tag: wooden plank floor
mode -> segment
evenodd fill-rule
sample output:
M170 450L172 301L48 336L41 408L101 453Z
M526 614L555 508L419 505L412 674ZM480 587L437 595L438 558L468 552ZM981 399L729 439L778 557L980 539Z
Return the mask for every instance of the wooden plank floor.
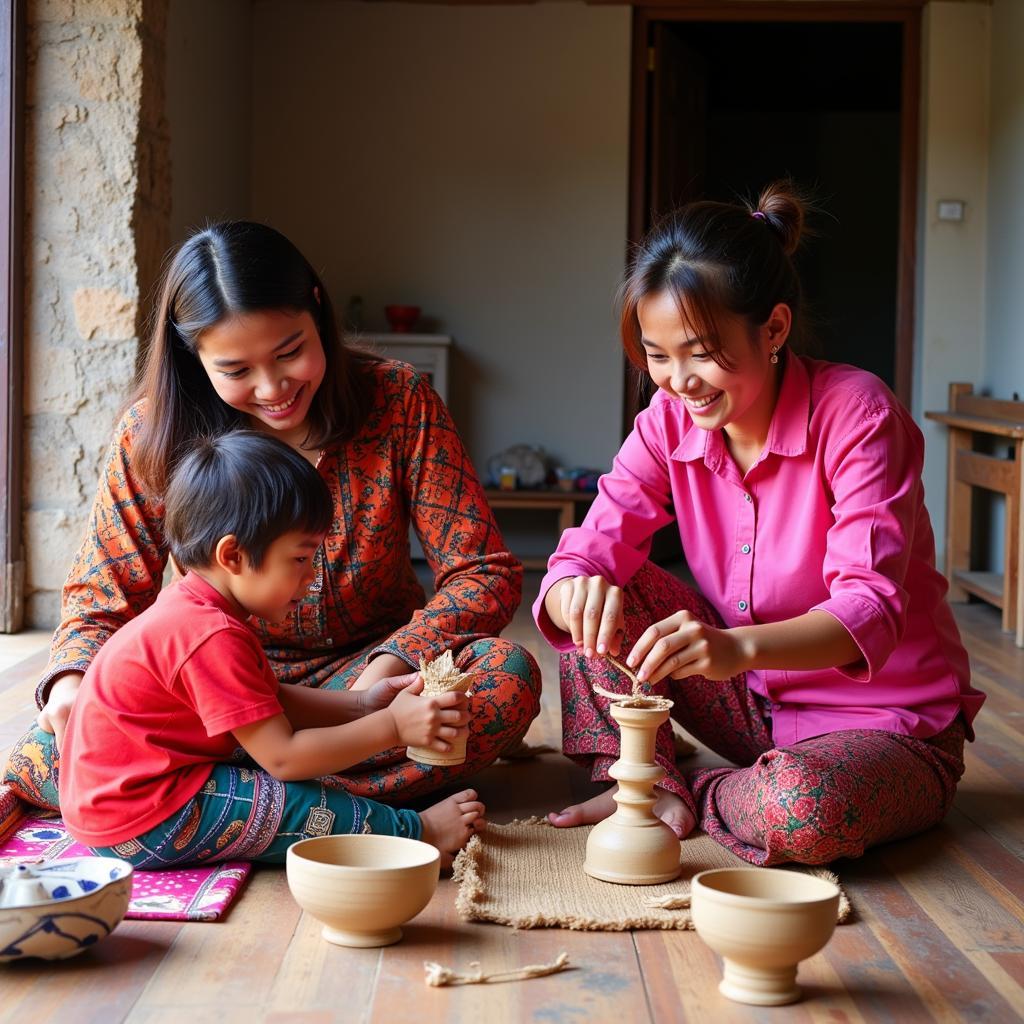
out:
M0 1020L37 1024L46 1021L145 1022L149 1024L371 1022L375 1024L536 1021L545 1024L789 1021L814 1022L1018 1021L1024 1019L1024 653L999 631L998 613L981 604L960 607L957 616L971 653L977 683L990 697L977 722L979 739L967 752L968 769L948 821L928 833L835 865L855 906L856 922L838 929L825 951L800 967L806 1000L784 1010L757 1010L730 1003L717 994L718 960L692 932L583 933L551 930L517 932L500 926L462 923L454 911L454 884L444 879L428 909L409 926L401 944L381 950L347 950L321 942L318 925L298 910L287 890L283 869L258 869L227 920L214 924L126 922L98 948L61 964L24 963L0 967ZM494 767L475 780L494 821L545 811L594 792L580 772L557 754ZM494 971L553 959L565 949L576 969L558 976L501 985L432 989L424 985L424 959L463 969L473 960ZM36 648L0 673L0 750L5 751L33 716L33 685L45 661L45 637ZM556 660L532 628L527 609L540 576L530 573L524 606L506 635L526 645L539 659L545 676L544 708L527 739L558 746L559 726ZM718 763L703 750L694 763Z

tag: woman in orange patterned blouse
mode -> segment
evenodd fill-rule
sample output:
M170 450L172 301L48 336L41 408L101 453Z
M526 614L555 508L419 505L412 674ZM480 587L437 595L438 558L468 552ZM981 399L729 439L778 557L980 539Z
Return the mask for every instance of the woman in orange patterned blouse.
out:
M154 603L167 565L161 494L170 471L197 437L248 425L285 440L316 466L334 496L334 521L320 552L312 591L285 623L253 623L280 682L331 688L364 688L453 649L459 669L476 673L468 761L456 768L434 768L410 762L402 749L388 752L343 776L352 793L386 801L406 799L476 772L520 740L539 710L540 672L527 651L498 637L520 602L522 567L504 545L471 463L440 398L411 368L346 346L339 335L328 293L310 264L285 237L265 225L230 221L198 232L182 245L167 268L139 392L119 424L105 464L86 535L63 590L62 619L52 642L50 661L37 689L38 723L15 747L5 776L23 797L42 806L55 806L60 738L83 673L99 648L121 625ZM435 593L428 601L410 563L409 524L415 529L434 575Z

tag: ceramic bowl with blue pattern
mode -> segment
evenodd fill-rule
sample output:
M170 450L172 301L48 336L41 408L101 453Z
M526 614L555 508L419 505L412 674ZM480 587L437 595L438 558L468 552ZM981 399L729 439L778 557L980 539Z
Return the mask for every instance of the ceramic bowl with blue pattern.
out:
M0 963L25 958L63 959L84 951L111 933L126 914L131 894L133 866L126 861L103 857L80 857L31 865L21 864L0 869Z

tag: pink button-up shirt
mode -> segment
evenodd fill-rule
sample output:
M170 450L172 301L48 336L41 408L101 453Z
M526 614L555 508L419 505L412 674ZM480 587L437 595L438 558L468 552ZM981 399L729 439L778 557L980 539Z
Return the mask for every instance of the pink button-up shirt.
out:
M765 447L756 463L742 475L726 448L722 431L696 427L682 403L659 391L624 443L581 527L565 531L552 558L533 612L543 634L557 650L573 648L567 634L555 628L543 608L543 596L559 578L596 574L624 587L647 559L653 532L676 518L689 569L728 627L786 620L820 608L844 624L864 655L861 663L841 668L797 671L750 670L746 685L772 702L773 740L780 746L829 732L857 728L879 729L924 738L940 733L962 711L969 725L985 697L970 686L969 662L945 596L948 584L935 568L933 530L922 498L923 435L883 382L862 369L789 355Z

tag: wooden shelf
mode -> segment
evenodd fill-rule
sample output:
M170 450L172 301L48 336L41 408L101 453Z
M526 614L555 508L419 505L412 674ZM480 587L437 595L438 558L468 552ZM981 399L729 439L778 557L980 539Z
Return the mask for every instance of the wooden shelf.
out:
M1004 574L992 572L970 571L954 571L953 575L955 583L970 594L998 607L1002 603L1004 583Z
M1024 438L1024 423L1007 422L978 416L931 411L925 413L926 418L954 427L970 431L1017 439Z
M1003 631L1014 633L1017 646L1024 647L1024 540L1021 530L1024 501L1024 402L1000 400L973 394L972 384L950 383L948 411L927 411L925 416L950 428L947 464L947 506L945 568L950 587L949 600L966 600L967 595L975 596L1001 609ZM971 549L973 492L977 489L1005 496L1004 572L973 571ZM993 437L1012 440L1009 459L975 449L991 447Z
M549 509L558 513L557 529L559 538L566 529L576 525L577 505L589 505L597 495L591 492L569 491L554 488L505 490L488 487L485 491L491 509ZM547 566L547 558L523 557L521 560L525 568L544 570Z

